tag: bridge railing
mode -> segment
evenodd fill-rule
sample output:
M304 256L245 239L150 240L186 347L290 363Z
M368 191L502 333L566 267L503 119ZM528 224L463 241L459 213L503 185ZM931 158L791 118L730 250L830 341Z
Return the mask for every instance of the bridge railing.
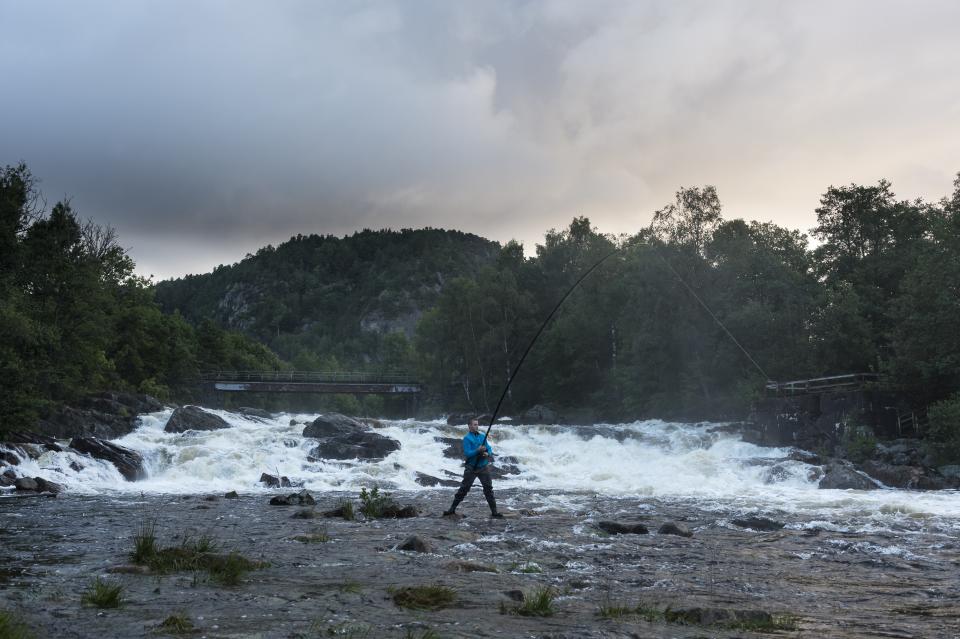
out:
M219 370L201 372L198 379L202 382L283 382L321 383L325 382L338 383L417 383L416 376L410 372L390 370L386 371L287 371L265 370Z
M769 395L789 395L856 390L870 383L876 383L880 377L876 374L870 373L858 373L783 382L768 382L765 388Z

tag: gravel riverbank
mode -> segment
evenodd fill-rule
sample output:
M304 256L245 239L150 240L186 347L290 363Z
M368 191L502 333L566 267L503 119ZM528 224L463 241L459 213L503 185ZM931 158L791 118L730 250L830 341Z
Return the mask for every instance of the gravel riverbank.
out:
M758 513L786 526L763 532L732 523L745 513L683 501L605 498L583 493L548 493L513 489L501 492L501 501L511 514L504 520L490 520L479 494L469 496L461 519L440 518L451 491L395 493L399 502L416 506L422 514L416 518L367 521L293 517L301 508L270 506L268 494L248 495L226 500L222 495L6 497L0 500L0 609L15 613L39 637L132 637L161 635L160 623L174 614L188 620L197 637L598 637L960 637L960 546L950 534L920 517L903 519L899 530L869 531L850 522L806 521L774 512ZM186 539L212 538L221 549L270 565L247 573L237 586L222 585L203 573L129 574L134 538L144 522L154 522L158 546L182 545ZM435 611L398 607L394 595L407 586L441 585L453 591L453 600ZM124 606L105 610L81 603L81 596L97 576L123 585ZM523 616L519 599L547 587L554 596L551 616ZM610 535L597 526L602 521L645 524L651 534ZM314 510L319 513L356 494L320 493ZM428 553L393 549L414 534L427 544ZM771 614L775 625L742 622L744 612ZM656 533L666 521L693 532L691 537Z

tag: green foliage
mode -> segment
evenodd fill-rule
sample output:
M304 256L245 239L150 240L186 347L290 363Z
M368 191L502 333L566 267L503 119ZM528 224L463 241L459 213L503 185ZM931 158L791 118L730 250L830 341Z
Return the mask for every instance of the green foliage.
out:
M873 457L876 452L877 440L873 432L869 427L857 424L848 424L844 431L842 444L846 452L846 457L852 461L857 463L861 463Z
M960 460L960 391L949 398L933 404L928 408L928 434L931 440L941 445L940 457L942 462L955 462Z
M142 522L139 530L134 536L134 549L131 553L131 560L137 564L146 564L157 554L158 550L156 543L156 521Z
M28 626L15 614L4 610L0 610L0 639L34 639L35 635L30 630Z
M376 519L383 516L387 508L393 505L393 499L386 493L380 493L379 488L375 485L369 492L366 488L362 488L359 497L361 504L360 511L367 519Z
M123 585L120 583L115 583L104 580L102 581L98 576L81 596L81 601L84 605L88 605L99 608L119 608L124 604L123 591Z
M0 424L7 427L31 429L40 413L90 393L105 390L146 392L164 399L189 398L195 373L202 368L277 368L282 362L263 345L214 325L195 329L178 314L164 315L155 300L152 282L133 275L134 263L123 250L113 229L82 221L67 202L57 202L47 214L38 204L42 199L25 165L0 169Z
M456 591L448 587L440 585L428 585L426 586L410 586L393 590L391 594L394 602L397 606L417 610L436 610L449 607L456 601Z

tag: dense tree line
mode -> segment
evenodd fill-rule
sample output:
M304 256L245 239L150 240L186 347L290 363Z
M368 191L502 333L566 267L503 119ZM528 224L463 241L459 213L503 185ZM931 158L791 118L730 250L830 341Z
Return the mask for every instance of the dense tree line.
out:
M673 201L654 213L651 226L629 236L605 236L582 216L563 229L549 231L530 258L516 241L502 246L474 235L437 229L362 231L347 237L301 236L209 273L153 284L135 276L132 263L110 230L78 219L66 201L42 212L33 180L25 166L5 168L0 183L0 414L4 424L26 421L49 405L105 388L136 390L178 398L190 394L190 378L203 368L412 369L428 388L427 411L491 410L540 322L576 280L601 258L614 252L568 300L540 338L510 390L505 413L542 403L600 419L743 417L767 381L869 371L920 408L930 406L930 434L960 450L960 220L960 176L952 195L936 202L898 200L890 184L832 186L823 194L811 236L773 224L725 218L714 187L680 189ZM333 404L342 410L376 412L384 407L382 400L345 397Z
M61 403L73 401L87 393L109 389L145 392L164 398L189 396L192 391L189 381L203 368L279 366L279 360L266 347L240 334L227 332L208 320L193 326L177 314L163 314L155 300L152 284L134 274L134 263L119 245L113 230L79 218L68 202L59 202L45 212L34 178L23 164L0 169L0 430L31 428L38 416Z
M691 418L743 416L766 382L856 372L877 372L884 387L900 392L918 408L933 404L930 429L942 439L953 437L960 452L960 427L948 417L960 413L960 192L959 176L952 196L935 203L898 200L888 183L830 187L820 200L813 237L769 223L724 220L714 187L680 189L673 203L656 212L651 226L632 236L610 237L597 232L586 218L576 218L566 230L550 231L532 259L524 260L517 244L505 245L497 261L474 277L453 281L419 325L416 347L423 371L443 397L441 403L491 410L520 352L554 304L582 272L611 250L619 249L570 299L542 336L512 388L509 410L544 402L571 409L587 407L606 419L647 416Z

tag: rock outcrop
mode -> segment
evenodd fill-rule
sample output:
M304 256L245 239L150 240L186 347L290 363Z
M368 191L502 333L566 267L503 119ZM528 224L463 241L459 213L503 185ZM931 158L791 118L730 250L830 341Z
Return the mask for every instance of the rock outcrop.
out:
M189 405L175 409L164 428L165 432L180 433L190 430L211 431L230 427L229 423L217 415L207 412L196 406Z
M847 464L837 462L829 465L825 469L825 474L818 484L818 488L823 489L844 489L867 490L874 490L878 488L876 482Z
M319 417L304 428L303 436L318 439L318 445L309 453L312 458L345 460L350 459L362 459L366 460L381 459L400 448L399 442L369 430L368 426L353 418L336 413Z
M140 454L134 451L94 437L76 437L70 441L70 447L79 452L87 454L95 458L111 462L128 481L136 481L147 476L143 458Z

